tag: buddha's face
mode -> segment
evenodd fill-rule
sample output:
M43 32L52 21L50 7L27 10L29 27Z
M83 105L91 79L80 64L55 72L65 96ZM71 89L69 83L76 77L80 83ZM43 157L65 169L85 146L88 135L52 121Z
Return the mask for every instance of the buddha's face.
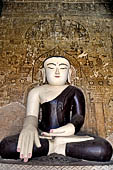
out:
M45 71L46 75L47 82L51 85L64 85L66 82L68 78L69 68L70 70L70 64L67 59L60 57L53 57L48 59L47 59L44 64Z

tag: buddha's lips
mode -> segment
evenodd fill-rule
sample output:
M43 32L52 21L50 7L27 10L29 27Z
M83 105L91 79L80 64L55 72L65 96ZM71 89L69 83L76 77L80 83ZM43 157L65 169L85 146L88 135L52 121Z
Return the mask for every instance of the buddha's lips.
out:
M54 77L59 78L61 76L56 76Z

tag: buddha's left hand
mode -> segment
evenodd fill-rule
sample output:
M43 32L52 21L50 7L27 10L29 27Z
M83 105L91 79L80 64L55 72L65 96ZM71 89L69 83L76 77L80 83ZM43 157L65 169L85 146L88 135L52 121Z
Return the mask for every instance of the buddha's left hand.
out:
M44 132L42 132L42 135L45 136L69 136L74 135L75 131L75 128L73 124L72 123L68 123L68 124L63 126L59 128L53 129L50 130L50 133Z

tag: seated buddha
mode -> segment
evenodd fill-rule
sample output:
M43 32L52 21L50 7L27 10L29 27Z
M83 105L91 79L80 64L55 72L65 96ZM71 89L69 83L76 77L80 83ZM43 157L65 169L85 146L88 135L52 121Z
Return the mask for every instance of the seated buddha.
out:
M0 154L2 158L9 159L22 159L25 163L30 159L37 157L49 155L53 153L62 154L62 155L92 161L110 161L112 154L112 147L108 141L103 138L96 136L84 134L80 135L80 130L84 122L85 116L85 99L82 90L77 87L70 85L71 71L71 65L69 61L65 57L61 56L51 56L46 58L43 64L42 72L43 78L43 85L34 87L28 94L26 110L26 116L24 122L22 131L18 134L13 136L6 137L1 141L0 146ZM39 122L40 107L42 110L42 117Z

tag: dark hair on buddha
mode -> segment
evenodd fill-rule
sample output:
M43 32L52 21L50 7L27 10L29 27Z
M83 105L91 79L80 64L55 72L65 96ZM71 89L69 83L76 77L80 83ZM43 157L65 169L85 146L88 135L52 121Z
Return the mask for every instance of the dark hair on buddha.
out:
M44 66L45 61L51 58L55 58L54 57L58 58L62 58L66 59L69 63L71 65L70 61L65 57L63 56L50 56L46 58L43 62L43 68Z

